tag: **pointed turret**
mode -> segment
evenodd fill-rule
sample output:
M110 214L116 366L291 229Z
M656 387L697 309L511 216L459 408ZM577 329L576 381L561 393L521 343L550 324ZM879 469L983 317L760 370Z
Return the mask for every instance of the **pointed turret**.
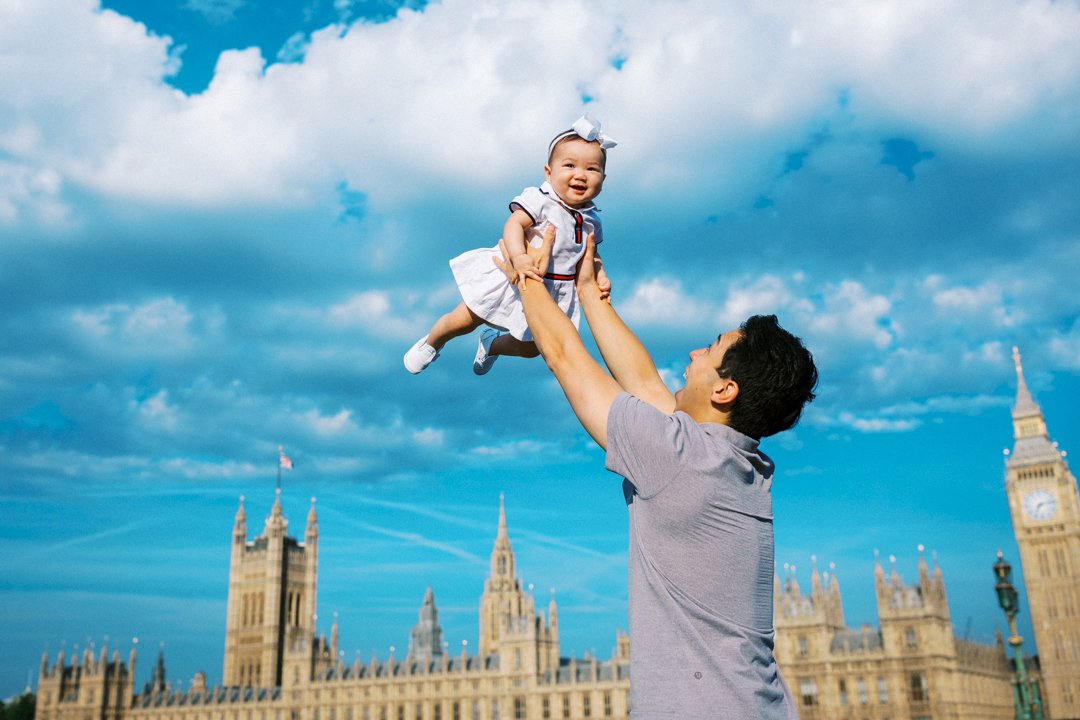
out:
M843 627L845 622L842 597L834 562L830 564L830 576L829 589L831 600L831 604L833 615L833 622L837 625Z
M1041 416L1041 410L1035 401L1027 386L1023 371L1021 354L1018 347L1014 345L1012 354L1017 375L1017 398L1014 406L1013 413L1014 418L1037 414Z
M508 534L505 507L504 495L500 493L500 503L497 536L491 558L491 578L503 580L511 580L515 577L514 556Z
M497 653L515 671L543 673L558 665L557 612L551 614L548 625L537 612L532 587L526 592L516 575L515 560L508 533L504 496L500 495L499 517L497 533L491 557L490 574L486 581L480 604L479 655L486 658Z
M930 583L930 576L929 567L925 558L925 546L920 543L917 547L919 557L918 564L918 569L920 581L920 585L923 589L924 595Z
M803 594L797 578L797 567L786 562L783 566L785 577L783 585L776 593L774 600L774 620L777 627L805 638L816 633L827 634L843 627L843 614L838 585L830 585L829 573L822 574L818 569L816 556L812 556L811 588L809 594ZM774 588L778 587L780 582L778 575L774 572Z
M429 584L426 590L423 602L419 612L419 621L412 631L410 639L408 658L413 661L423 664L427 664L434 660L441 659L443 652L442 629L438 622L438 613L432 588Z
M305 539L309 542L314 538L318 538L318 520L316 512L316 498L312 497L310 501L311 504L309 512L307 516L307 524L305 534Z
M555 594L555 588L550 588L550 597L548 611L548 619L550 628L554 638L557 643L558 637L558 612Z
M160 693L166 691L166 675L164 655L164 643L160 644L159 655L153 672L150 690L156 693Z
M134 637L132 640L132 646L129 652L128 668L129 676L131 679L132 686L134 687L136 668L138 638Z
M246 544L247 536L247 532L246 513L244 505L244 496L241 494L238 508L234 518L233 539L233 545L232 549L233 557L233 562L237 562L237 555L241 554Z
M272 529L277 528L287 528L287 521L283 514L281 499L281 489L277 488L275 492L275 499L271 509L271 512L266 521L266 528L268 535Z
M822 588L821 581L821 576L817 567L817 556L812 554L811 559L812 566L811 585L811 591L812 597L816 599L820 597Z
M338 612L335 610L333 614L333 619L330 638L330 650L335 663L338 661L339 655L339 642L340 638L338 618Z
M1014 346L1013 355L1017 376L1017 397L1012 413L1015 444L1007 462L1008 466L1012 467L1059 461L1060 456L1050 439L1041 409L1032 396L1025 381L1019 350Z

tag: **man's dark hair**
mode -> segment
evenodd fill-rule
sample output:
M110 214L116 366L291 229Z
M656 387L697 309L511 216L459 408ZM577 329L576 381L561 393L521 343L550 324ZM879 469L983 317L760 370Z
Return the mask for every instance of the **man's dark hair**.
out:
M740 432L756 439L773 435L794 426L800 417L803 407L816 396L813 391L818 379L818 373L811 354L799 339L781 327L775 315L756 315L747 319L740 327L741 335L726 351L718 373L722 378L729 378L738 384L739 391L730 416L729 425Z

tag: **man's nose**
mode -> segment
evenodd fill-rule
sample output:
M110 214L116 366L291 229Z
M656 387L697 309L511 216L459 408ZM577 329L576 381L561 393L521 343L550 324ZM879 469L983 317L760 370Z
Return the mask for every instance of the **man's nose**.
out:
M693 350L689 353L690 360L694 360L704 352L704 348L700 348Z

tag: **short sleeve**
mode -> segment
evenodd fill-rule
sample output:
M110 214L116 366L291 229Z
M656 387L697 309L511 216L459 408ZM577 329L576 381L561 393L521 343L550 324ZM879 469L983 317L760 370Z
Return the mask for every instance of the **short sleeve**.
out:
M533 220L534 225L541 221L546 198L538 187L527 187L520 194L512 199L509 205L510 212L520 209L527 213Z
M594 244L598 246L603 242L603 233L602 224L599 218L595 213L592 217L593 223Z
M619 474L631 484L639 496L646 499L658 493L678 476L685 436L676 417L665 413L627 393L620 393L609 410L607 431L608 441L605 467L610 471Z

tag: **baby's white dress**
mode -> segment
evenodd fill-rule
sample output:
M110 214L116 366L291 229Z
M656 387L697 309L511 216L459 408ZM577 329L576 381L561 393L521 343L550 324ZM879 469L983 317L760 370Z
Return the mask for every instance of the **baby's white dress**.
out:
M555 225L556 235L551 260L545 278L545 285L558 306L562 309L577 327L580 315L575 282L578 263L584 253L586 236L591 232L597 245L603 240L598 208L592 202L581 208L572 208L561 201L546 181L539 187L528 187L510 202L510 211L521 209L533 218L534 224L525 231L526 242L538 247L548 226ZM496 267L492 258L502 256L497 245L493 248L481 248L468 251L452 259L450 265L464 302L475 313L491 326L507 331L518 340L531 341L532 337L527 325L517 289L508 282L503 272Z

